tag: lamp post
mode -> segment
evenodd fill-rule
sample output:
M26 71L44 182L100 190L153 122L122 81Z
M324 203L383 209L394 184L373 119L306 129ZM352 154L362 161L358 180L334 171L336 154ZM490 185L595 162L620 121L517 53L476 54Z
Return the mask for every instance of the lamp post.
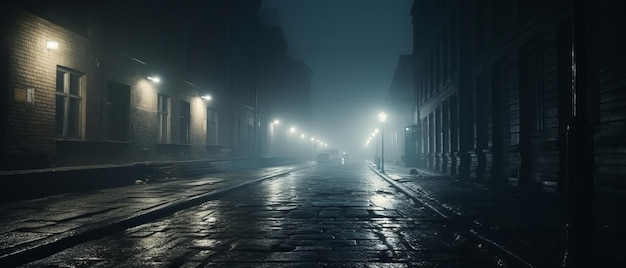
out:
M384 124L386 120L387 115L385 112L381 112L378 116L381 123L381 167L380 169L381 173L384 173Z
M377 133L378 135L379 130L377 127L371 135L372 140L373 139L375 139L376 142L374 148L375 146L375 152L374 163L376 164L376 168L379 168L378 150L379 143L377 139L376 138Z
M275 147L274 149L274 135L275 131L274 130L274 126L279 125L280 121L278 120L273 120L270 124L269 133L269 144L268 148L269 154L270 156L274 156L276 149Z

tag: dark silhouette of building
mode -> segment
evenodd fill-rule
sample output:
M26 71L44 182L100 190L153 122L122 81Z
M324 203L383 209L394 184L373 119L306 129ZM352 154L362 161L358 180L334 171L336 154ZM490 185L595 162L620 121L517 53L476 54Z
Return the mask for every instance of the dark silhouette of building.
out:
M439 1L415 0L412 11L414 30L414 98L415 124L406 126L415 145L405 148L404 155L416 155L413 159L406 159L407 164L483 183L498 185L510 184L519 186L521 190L544 189L562 194L568 206L568 214L587 219L587 223L576 222L569 218L569 223L594 225L605 238L623 233L626 185L626 82L626 53L623 48L626 44L626 20L623 15L626 5L623 1L499 1L465 0ZM568 236L587 242L581 235L586 232L591 233L593 227L584 229L578 224L577 234ZM576 120L583 122L583 128L573 129ZM612 251L611 246L602 245L603 250ZM586 208L594 206L593 214ZM612 256L621 256L617 251Z
M390 88L385 101L387 104L388 115L386 124L387 139L385 146L388 152L387 156L387 161L410 163L416 163L416 145L415 140L412 136L414 131L411 126L415 124L414 86L413 55L400 55L398 61Z
M522 185L556 186L562 179L566 127L572 116L572 1L506 1L416 1L413 9L415 42L414 46L416 109L418 134L416 140L420 161L415 164L434 170L486 181L501 182L514 181ZM616 188L622 189L624 172L620 171L626 162L621 161L626 131L622 125L626 119L621 112L626 107L626 103L619 93L623 91L624 65L624 51L618 48L624 44L623 21L616 10L623 10L624 5L616 0L590 5L588 26L591 33L588 39L590 52L588 97L589 119L594 126L594 168L598 187L603 189Z

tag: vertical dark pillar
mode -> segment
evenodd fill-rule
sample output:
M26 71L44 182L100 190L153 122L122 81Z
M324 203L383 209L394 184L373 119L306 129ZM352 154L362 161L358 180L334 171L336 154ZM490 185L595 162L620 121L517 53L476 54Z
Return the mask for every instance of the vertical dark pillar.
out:
M471 38L472 28L471 12L459 12L459 68L458 109L459 143L458 159L460 160L458 173L459 177L466 178L470 178L470 165L471 160L469 152L473 147L473 131L472 100L472 92L473 88L472 83L470 65L470 58L472 46ZM460 10L472 10L471 1L460 1Z
M428 168L428 123L427 116L426 116L420 121L422 122L421 126L422 140L422 167L424 168Z
M559 26L557 41L558 51L558 94L559 132L558 136L559 162L558 192L564 194L566 190L568 168L567 155L567 131L572 115L572 69L572 23L571 19L565 19Z
M434 170L439 171L441 171L442 159L442 149L441 151L443 141L442 140L441 116L441 108L439 107L435 109L434 114L434 135L435 139L434 140L435 144L434 157L435 158L434 165Z
M7 136L8 128L8 107L10 96L10 92L8 79L9 69L9 50L3 46L0 49L0 170L9 169L8 148ZM2 35L7 33L0 32Z
M592 6L584 0L575 0L572 32L573 36L572 56L573 72L572 101L573 105L572 118L567 130L567 155L568 167L566 191L567 210L567 248L564 260L564 267L593 267L594 246L593 201L594 190L593 175L593 134L587 107L589 100L590 83L588 79L592 70L588 67L588 52L589 44L587 24Z
M475 168L475 175L477 179L485 179L485 173L487 165L487 158L485 152L487 148L488 123L488 119L491 115L488 109L489 105L488 100L488 82L486 73L483 73L476 77L476 82L474 108L475 117L476 139L475 148L474 148L477 161Z
M454 176L458 175L458 166L459 162L458 157L459 146L458 137L458 103L456 95L452 95L450 101L450 123L449 121L450 129L450 171L450 175Z
M492 102L492 118L493 122L492 127L492 155L493 159L492 163L493 167L492 174L492 183L497 184L502 184L507 181L508 157L508 153L505 149L510 141L510 128L508 123L510 106L509 102L510 72L511 72L509 59L505 59L494 65L492 71L492 86L491 90Z
M416 124L414 129L412 129L413 133L413 137L415 141L414 151L415 153L414 158L415 156L414 162L416 163L414 163L416 167L422 167L421 164L422 155L421 154L422 147L421 142L421 138L422 134L421 129L421 123L419 111L419 108L417 108L416 117L416 121L415 119Z
M427 118L428 124L428 168L432 170L436 169L435 168L435 135L436 131L435 130L435 126L434 117L435 111L430 111L430 113Z
M441 171L449 174L450 166L450 126L449 107L450 101L446 100L442 105L442 120L441 118L442 126L442 160Z

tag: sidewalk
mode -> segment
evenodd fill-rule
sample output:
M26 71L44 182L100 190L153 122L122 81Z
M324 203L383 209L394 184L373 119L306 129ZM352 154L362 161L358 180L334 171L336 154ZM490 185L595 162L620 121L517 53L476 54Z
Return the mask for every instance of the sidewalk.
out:
M138 162L122 164L113 164L70 166L28 170L10 170L0 171L0 203L12 202L37 198L66 193L81 192L133 185L139 180L153 182L166 180L178 177L192 178L200 175L214 173L238 168L267 167L292 164L298 162L293 158L275 158L239 159L209 159L178 161L166 161Z
M201 203L240 187L306 167L308 163L280 167L258 168L212 174L200 179L182 179L158 183L133 185L79 193L58 195L24 201L0 204L0 267L12 267L32 261L59 251L65 248L114 232L119 231L171 214L175 212Z
M565 205L563 196L553 192L533 191L523 191L512 185L492 186L481 184L476 181L459 179L418 169L421 175L415 176L409 174L411 167L385 164L385 172L387 177L402 184L416 192L420 193L451 215L459 222L465 222L470 230L482 239L516 255L522 260L535 267L560 267L564 255L566 239L565 234ZM615 267L623 262L623 254L619 256L608 252L620 252L615 247L619 242L615 238L600 234L597 239L598 246L596 252L590 252L598 261L599 267ZM613 241L606 241L610 237Z

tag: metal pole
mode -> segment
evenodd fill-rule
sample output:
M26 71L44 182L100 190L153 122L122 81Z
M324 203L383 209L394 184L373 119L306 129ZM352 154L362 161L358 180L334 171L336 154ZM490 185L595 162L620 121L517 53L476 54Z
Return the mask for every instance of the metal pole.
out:
M375 163L377 168L380 168L380 165L378 155L378 150L379 144L378 139L376 139L375 152Z
M563 262L563 267L593 267L592 261L594 246L594 230L593 215L594 193L593 170L593 134L587 108L588 102L587 89L589 85L587 81L589 71L587 63L587 23L586 18L588 10L584 0L575 0L572 30L573 37L572 48L572 118L566 132L567 169L566 200L567 223L566 228L567 246Z
M384 121L383 124L381 128L381 170L380 168L381 172L382 173L386 172L384 170Z

